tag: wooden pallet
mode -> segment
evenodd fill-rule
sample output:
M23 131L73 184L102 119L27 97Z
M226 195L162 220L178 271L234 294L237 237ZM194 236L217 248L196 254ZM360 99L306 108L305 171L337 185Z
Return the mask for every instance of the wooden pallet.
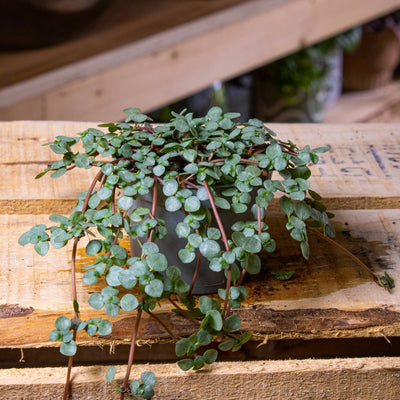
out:
M74 204L76 195L85 190L90 174L75 173L55 180L47 176L37 181L33 177L56 158L44 144L57 135L71 135L95 124L72 122L42 122L20 121L0 123L0 133L5 151L0 162L0 211L2 228L0 232L0 354L15 349L33 350L55 348L47 338L57 315L71 315L71 297L69 289L69 247L52 251L44 258L37 255L32 248L17 246L18 237L36 223L46 223L51 213L68 214ZM254 331L254 339L261 342L289 340L349 338L388 338L400 336L400 291L397 287L390 294L371 281L371 277L337 249L311 235L311 257L307 263L303 260L296 242L290 240L282 224L284 220L274 203L267 221L278 244L276 253L265 259L263 274L260 279L248 281L249 295L244 309L240 311L244 329ZM303 145L310 143L315 147L331 145L331 152L321 155L321 164L313 167L312 187L324 197L328 206L336 215L337 240L366 262L376 274L381 275L386 271L400 283L400 124L304 125L270 124L278 135ZM157 391L157 399L194 399L202 393L200 386L223 382L224 392L212 391L209 398L228 399L236 398L237 390L248 390L240 395L249 399L278 399L315 398L324 394L330 399L359 398L370 400L377 398L396 399L397 392L393 388L398 381L400 358L343 360L220 362L205 373L184 375L173 364L145 367L157 370L161 376ZM63 368L4 370L0 372L0 398L44 398L61 390ZM103 367L81 367L72 386L79 398L112 398L110 386L103 384ZM114 320L114 330L109 338L100 340L80 334L78 343L94 351L99 345L108 347L128 343L135 316L123 312ZM142 325L139 343L156 346L171 342L168 336L154 321L146 319ZM157 314L177 335L190 333L192 329L185 319L170 314L168 304L162 304ZM78 288L82 317L104 315L85 306L90 290L78 279ZM269 272L280 269L295 270L294 278L286 282L275 281ZM90 262L82 243L78 253L78 265L82 267ZM148 360L157 359L157 354L148 349ZM40 363L41 351L33 353ZM176 394L176 387L182 387L185 392ZM358 386L363 392L357 395ZM246 359L246 351L240 355Z
M145 111L153 110L208 87L216 80L225 80L252 70L309 45L400 8L400 0L313 0L221 0L215 1L193 0L149 0L142 2L127 0L112 0L110 6L87 33L80 37L55 46L34 50L2 53L0 68L0 120L21 119L57 120L61 119L78 120L121 119L123 107L139 105ZM286 24L290 20L290 30Z

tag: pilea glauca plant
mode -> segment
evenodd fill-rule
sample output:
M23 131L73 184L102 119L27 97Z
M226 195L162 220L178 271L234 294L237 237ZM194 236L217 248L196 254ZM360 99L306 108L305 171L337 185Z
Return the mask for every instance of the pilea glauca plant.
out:
M81 321L75 280L76 256L79 241L86 237L86 253L96 258L92 264L84 266L83 282L88 285L104 282L103 289L90 295L89 305L98 311L103 308L108 316L114 317L121 312L136 313L126 374L119 386L122 399L126 395L131 399L152 398L156 379L152 372L144 372L139 379L129 381L142 313L149 313L174 339L175 336L153 311L159 302L171 301L175 311L193 322L193 335L177 339L175 348L179 367L184 370L197 370L217 360L219 351L236 351L251 338L251 333L241 331L241 321L235 310L240 307L247 294L243 281L246 274L258 274L261 270L261 252L274 252L275 243L264 220L269 204L277 196L291 237L298 242L304 258L309 258L308 230L313 229L325 238L334 236L329 214L317 193L311 190L308 180L311 174L308 164L318 162L318 154L327 151L326 147L311 149L308 145L300 150L293 142L281 140L259 120L251 119L245 123L237 123L238 113L223 113L219 107L213 107L200 119L185 111L174 113L170 122L156 126L149 125L150 119L136 108L128 108L125 122L103 124L80 133L75 137L57 136L54 142L46 144L62 158L48 166L37 178L49 173L56 178L75 168L98 170L87 191L79 194L77 204L70 216L50 215L53 226L37 225L18 239L21 246L31 243L40 255L46 255L51 244L57 250L72 241L72 285L74 318L60 316L55 322L55 328L50 334L50 339L61 342L60 352L70 358L64 399L68 397L72 359L77 350L76 334L110 335L113 327L108 320L97 318ZM218 296L193 296L193 290L200 268L204 268L203 259L210 274L223 273L227 282L218 291ZM184 247L175 249L180 259L179 265L172 264L157 243L172 234L184 240ZM174 232L168 231L166 222L156 212L161 198L165 210L172 215L181 212L182 217L174 227ZM139 250L131 254L120 244L123 236L132 238ZM193 275L187 282L181 278L186 265L193 262L195 266ZM112 366L105 375L108 381L113 380L116 369ZM142 207L140 199L147 196L151 199L149 207ZM234 223L220 215L228 210L232 212ZM84 151L74 150L79 143ZM215 340L219 346L209 346Z

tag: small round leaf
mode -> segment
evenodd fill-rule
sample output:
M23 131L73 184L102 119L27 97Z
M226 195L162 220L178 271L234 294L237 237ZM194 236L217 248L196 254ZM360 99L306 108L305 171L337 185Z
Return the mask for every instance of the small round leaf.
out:
M60 353L66 356L74 356L76 353L77 347L75 341L71 340L71 341L67 343L63 342L60 347Z
M137 308L139 303L137 299L134 295L128 293L121 298L120 304L121 308L125 311L131 311Z

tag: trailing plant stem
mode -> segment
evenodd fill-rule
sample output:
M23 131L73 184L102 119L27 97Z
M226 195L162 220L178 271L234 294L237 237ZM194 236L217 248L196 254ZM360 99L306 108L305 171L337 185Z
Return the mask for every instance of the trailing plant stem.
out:
M213 198L212 194L206 181L204 179L203 184L207 193L214 215L221 233L223 241L225 246L225 249L228 253L230 250L229 244L228 242L224 227L221 220ZM227 279L225 297L224 301L224 305L222 314L224 318L228 315L229 311L228 302L229 304L229 295L231 283L231 264L228 268Z
M141 319L143 309L139 308L138 310L134 328L132 335L129 355L128 359L128 363L126 373L122 384L121 385L122 390L120 399L123 400L124 398L124 390L128 389L129 385L130 384L128 384L132 366L135 351L137 338Z
M375 275L368 267L365 263L364 263L357 257L343 246L332 239L322 234L321 232L314 228L310 227L306 228L318 236L334 246L339 249L348 256L352 259L360 266L372 277L375 282L379 284L379 280L378 279Z

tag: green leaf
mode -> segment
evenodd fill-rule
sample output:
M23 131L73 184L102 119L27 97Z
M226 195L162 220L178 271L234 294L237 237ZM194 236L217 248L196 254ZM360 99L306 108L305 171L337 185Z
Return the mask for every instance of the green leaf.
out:
M103 297L101 294L97 293L93 293L89 298L88 301L89 305L93 308L97 310L101 309L104 305L104 302Z
M309 246L308 242L304 241L300 243L300 247L302 252L303 257L308 260L309 258Z
M50 215L49 218L52 222L63 224L69 224L69 219L63 215L53 214L54 215Z
M152 242L145 242L142 247L142 252L143 254L148 255L155 253L159 253L159 248L157 244Z
M198 301L199 306L200 310L203 314L207 314L207 312L211 310L215 310L219 311L220 309L220 304L218 300L207 296L201 296Z
M133 394L137 394L139 392L140 386L140 381L136 379L132 381L130 385L130 389Z
M51 331L49 335L49 339L52 341L58 341L60 339L61 335L59 331L60 330L55 330Z
M218 351L214 349L209 349L205 351L203 355L204 362L208 364L211 364L216 361L216 360L218 356Z
M187 238L189 235L191 231L191 229L189 225L187 223L179 222L176 226L175 230L179 238Z
M240 247L244 248L242 249L250 253L257 253L261 251L262 247L261 241L254 237L246 237L243 241L242 246Z
M207 229L207 235L208 239L213 240L219 240L221 237L221 233L219 229L214 227L211 227Z
M75 159L75 165L79 168L88 168L89 166L89 159L88 155L84 153L81 153L77 155Z
M61 168L59 169L53 173L51 175L52 178L56 178L60 177L66 173L67 171L67 169L65 168Z
M219 350L224 351L230 351L233 347L235 344L235 339L229 339L225 341L220 343L218 346Z
M177 364L183 371L187 371L193 367L193 360L191 359L182 359L177 362Z
M198 168L197 164L191 163L193 164L188 164L184 167L184 171L190 174L196 174L198 172Z
M252 254L248 254L245 259L243 267L250 274L257 274L260 272L261 268L261 262L260 258L256 255Z
M294 209L294 205L293 203L288 197L284 196L282 197L281 197L279 201L282 211L287 215L289 215L293 213Z
M110 322L106 320L101 320L103 321L100 321L97 327L97 331L99 335L105 336L111 334L112 330L112 326Z
M152 253L147 256L147 263L149 267L149 268L155 271L164 271L168 268L168 263L167 259L165 255L161 253Z
M137 277L133 270L127 269L129 270L124 270L120 271L118 275L118 279L121 284L124 288L129 289L133 288L136 285L137 281Z
M153 171L154 175L158 176L162 176L163 175L165 171L165 167L161 165L156 165L158 166L153 167Z
M202 356L196 356L194 360L193 361L193 369L196 370L197 370L201 369L204 365L204 360Z
M173 282L177 281L180 277L181 275L181 271L178 267L174 266L171 266L167 268L166 273L167 278L171 280Z
M141 374L141 378L142 382L144 385L153 386L156 384L156 378L154 373L152 372L146 371Z
M21 235L18 241L18 244L24 246L27 244L29 244L31 242L31 238L32 234L31 231L28 231Z
M189 349L191 345L191 344L188 338L183 338L179 340L178 340L175 345L175 352L177 357L181 357L187 354L187 352Z
M172 179L168 179L163 181L163 192L165 195L166 196L172 196L177 192L178 188L178 182Z
M211 240L205 240L200 246L199 251L200 249L201 254L209 260L210 260L215 257L218 256L221 250L219 245L217 241Z
M293 276L295 272L294 270L289 270L291 271L281 271L271 272L275 279L283 281L290 280Z
M223 326L223 322L222 317L219 311L215 310L208 310L206 314L209 318L209 324L213 330L219 331L221 330Z
M150 297L154 298L158 298L162 296L163 290L164 288L163 283L162 281L157 279L152 279L149 284L145 286L145 293L149 295Z
M57 318L55 322L55 326L58 330L63 331L68 331L71 327L71 323L70 319L64 316L61 316Z
M180 260L184 263L190 263L194 260L196 256L194 251L190 249L180 249L178 252L178 256Z
M127 251L122 247L118 245L112 245L110 251L111 249L111 255L116 258L118 259L122 259L123 260L127 258Z
M201 238L203 237L195 233L188 235L188 241L189 243L192 247L196 248L200 247L201 244L203 239Z
M197 151L193 149L188 149L183 151L183 156L188 162L193 163L194 163L197 157Z
M105 311L109 316L114 317L119 314L120 310L120 308L118 305L111 303L109 303L105 305Z
M95 255L101 251L102 249L102 242L99 240L92 240L87 244L86 249L86 254L91 256Z
M304 220L308 219L311 215L311 210L309 206L303 201L302 201L295 204L295 210L296 214L300 219Z
M124 210L128 210L133 206L134 202L133 198L127 196L123 196L119 198L117 202L118 207Z
M46 255L49 249L49 242L45 242L39 241L41 242L36 243L34 247L35 250L38 254L42 256Z
M66 356L73 356L76 354L77 348L75 341L71 340L71 341L67 343L63 342L60 347L60 353Z
M101 200L105 200L111 197L113 190L107 187L102 187L97 193L97 195Z
M121 308L125 311L131 311L137 308L139 303L137 299L134 295L128 293L121 298L120 304Z
M188 292L190 288L189 284L182 280L178 280L175 285L175 289L177 293L179 293L184 294Z
M313 199L318 201L319 200L323 199L322 198L318 193L310 189L309 188L308 192Z
M110 366L105 375L105 378L107 382L111 382L113 381L117 370L116 370L115 366Z
M194 212L200 209L201 203L200 205L200 201L197 196L192 196L188 198L187 198L184 203L184 209L188 212Z
M179 118L174 122L175 124L175 128L180 131L184 133L188 132L190 129L189 125L188 124L185 119L181 118Z
M233 314L225 319L223 322L223 330L226 332L231 333L239 330L241 325L241 321L239 316L237 314Z
M167 211L172 212L178 211L181 208L182 204L176 197L172 196L170 197L168 197L165 202L165 207Z

